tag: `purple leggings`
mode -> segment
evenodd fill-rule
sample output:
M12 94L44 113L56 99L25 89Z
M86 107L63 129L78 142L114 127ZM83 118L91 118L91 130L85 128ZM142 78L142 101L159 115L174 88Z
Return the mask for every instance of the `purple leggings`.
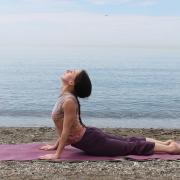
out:
M71 145L86 152L88 154L98 156L108 156L129 155L150 155L154 153L154 149L155 143L149 142L148 143L144 137L128 137L128 138L117 136L111 135L104 132L100 129L93 127L86 127L86 131L81 140L76 143L72 144Z

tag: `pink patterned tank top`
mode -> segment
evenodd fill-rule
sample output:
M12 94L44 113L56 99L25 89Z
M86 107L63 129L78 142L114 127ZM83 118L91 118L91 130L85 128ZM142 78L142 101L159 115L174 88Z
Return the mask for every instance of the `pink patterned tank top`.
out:
M62 109L63 104L67 99L71 99L75 102L76 106L76 119L75 119L70 131L70 132L66 145L75 143L79 141L80 141L84 134L86 130L86 128L82 125L81 124L79 120L79 112L78 103L76 97L72 94L68 92L66 93L65 93L61 96L60 96L55 104L53 109L52 112L52 118L54 121L59 130L62 132L63 126L64 114L63 107Z

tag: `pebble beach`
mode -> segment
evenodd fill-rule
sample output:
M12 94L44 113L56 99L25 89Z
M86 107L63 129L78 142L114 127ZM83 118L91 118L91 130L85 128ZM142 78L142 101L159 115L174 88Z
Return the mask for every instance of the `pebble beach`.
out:
M29 179L63 179L61 180L72 179L100 179L104 180L113 179L169 179L177 180L180 179L180 160L172 161L157 160L143 161L132 161L123 159L120 161L94 161L72 162L50 162L38 160L32 161L0 161L0 179L4 180L8 179L12 180ZM0 141L1 144L16 144L20 143L41 142L52 142L56 140L56 132L54 128L44 127L24 127L18 128L12 127L1 127L0 132L1 136ZM169 139L180 140L180 129L150 129L116 128L101 128L106 132L116 135L126 136L141 136L159 139L160 140L165 140Z

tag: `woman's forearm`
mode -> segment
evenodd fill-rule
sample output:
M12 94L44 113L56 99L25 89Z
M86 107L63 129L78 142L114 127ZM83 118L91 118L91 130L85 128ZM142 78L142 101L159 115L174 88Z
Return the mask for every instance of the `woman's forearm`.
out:
M55 149L59 148L58 147L61 135L62 132L61 131L59 127L59 126L58 122L54 121L55 127L56 127L56 131L58 135L58 138L54 145Z
M60 137L59 136L54 145L54 149L57 149L59 144Z
M68 138L68 134L60 134L62 135L60 139L59 137L58 146L56 151L56 155L59 157L60 157L63 151L65 146L66 146L66 143Z

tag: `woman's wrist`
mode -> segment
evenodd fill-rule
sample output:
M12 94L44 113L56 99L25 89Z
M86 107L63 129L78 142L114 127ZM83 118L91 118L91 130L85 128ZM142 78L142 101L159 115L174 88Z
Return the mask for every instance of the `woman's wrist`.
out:
M60 154L55 153L55 158L58 159L60 158Z

